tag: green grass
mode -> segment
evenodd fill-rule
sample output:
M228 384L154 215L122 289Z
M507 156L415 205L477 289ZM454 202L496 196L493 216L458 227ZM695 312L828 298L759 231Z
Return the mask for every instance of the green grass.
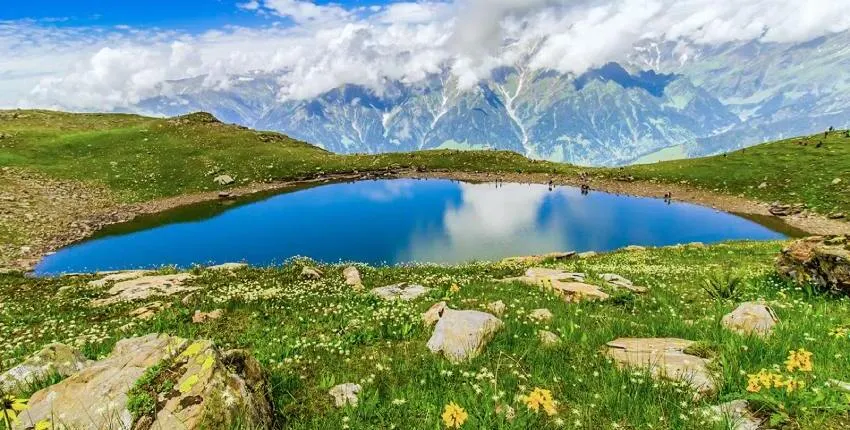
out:
M761 243L734 243L704 248L666 248L608 254L550 265L587 273L591 282L600 284L597 274L615 272L651 289L646 295L618 294L606 302L567 304L550 294L522 284L504 284L493 280L521 273L525 268L516 264L478 263L456 266L359 267L368 288L404 281L420 283L432 289L427 296L408 303L386 303L364 293L355 293L342 283L341 266L321 266L326 275L321 281L306 281L299 276L304 260L276 267L240 269L232 274L199 270L194 284L204 288L187 307L175 296L171 307L148 321L133 321L127 314L143 302L101 308L88 305L104 291L84 286L92 277L37 279L0 274L0 328L5 346L0 350L0 369L8 368L51 341L77 344L89 358L103 357L120 338L157 332L213 341L225 348L245 348L252 352L270 374L278 427L295 429L336 428L441 428L440 415L445 404L455 401L470 414L464 428L547 428L712 429L696 411L701 407L748 396L746 375L783 365L789 351L804 348L814 353L814 378L802 393L833 393L824 383L829 379L850 380L850 338L830 334L850 322L850 299L810 293L776 276L772 262L782 243ZM680 384L654 380L641 370L620 371L599 352L607 341L620 337L679 337L698 341L699 355L712 356L719 389L717 393L698 401ZM482 309L489 301L502 300L507 305L504 326L480 357L455 366L424 348L432 330L421 326L420 315L434 302L445 299L453 309ZM734 301L712 299L702 286L727 274L740 280L738 300L767 300L781 320L773 335L766 339L738 336L719 325L720 318L738 304ZM846 399L835 403L835 395L814 397L776 395L786 409L788 428L837 429L850 425ZM530 412L516 397L537 387L551 390L559 405L555 418ZM335 409L327 392L330 387L347 381L363 385L358 408ZM541 348L536 335L538 329L552 330L564 340L558 347ZM223 318L199 325L190 322L193 311L225 310ZM530 311L544 306L556 315L550 323L537 323L526 317ZM510 405L517 413L513 422L497 412L497 405ZM453 284L460 286L459 293L450 293Z
M823 133L811 136L795 138L759 145L723 155L703 158L669 161L654 164L630 166L622 170L612 169L605 171L606 176L631 175L640 181L656 181L677 184L684 183L688 185L715 192L742 196L763 202L804 203L813 211L823 214L841 212L850 215L850 138L845 131L834 131L825 138ZM831 184L837 178L842 180L838 185ZM763 183L767 185L762 188L758 187Z
M206 114L196 114L170 119L159 119L130 115L106 114L74 114L46 111L0 111L0 131L13 136L0 141L0 165L34 170L54 178L104 185L116 193L121 201L136 202L200 191L226 188L213 183L213 178L221 173L231 175L239 184L308 178L328 174L379 171L394 168L415 168L431 170L475 171L522 171L570 173L574 170L572 166L529 160L515 153L503 151L474 152L445 150L387 154L340 156L276 133L255 131L218 122Z

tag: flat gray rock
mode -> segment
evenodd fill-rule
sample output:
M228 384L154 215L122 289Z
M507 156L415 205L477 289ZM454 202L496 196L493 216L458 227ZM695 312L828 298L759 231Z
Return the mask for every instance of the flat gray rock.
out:
M427 293L428 289L421 285L415 284L400 283L384 287L376 288L370 291L374 295L382 299L390 301L397 300L408 301L413 300Z

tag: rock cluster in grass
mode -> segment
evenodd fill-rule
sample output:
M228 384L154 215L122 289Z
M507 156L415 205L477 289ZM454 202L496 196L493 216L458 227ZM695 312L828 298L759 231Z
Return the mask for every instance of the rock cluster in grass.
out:
M526 270L523 276L501 279L502 282L519 282L542 288L549 291L568 302L577 302L589 300L602 300L606 299L610 296L604 292L598 287L594 285L584 283L587 276L583 273L568 272L557 269L534 267Z
M813 284L825 291L850 293L850 236L836 236L828 237L814 236L795 241L783 249L776 262L779 272L802 284L808 283Z
M635 293L643 293L647 292L647 287L638 286L634 285L632 281L619 275L611 273L601 274L601 278L609 285L615 288L620 288L628 290Z
M773 202L768 209L770 213L776 216L782 217L794 215L801 213L805 209L805 205L801 204L785 204L777 202Z
M239 424L254 428L268 428L271 424L271 406L268 393L268 385L259 363L244 351L237 350L222 352L209 341L191 342L182 338L156 334L119 341L110 356L102 360L91 363L62 381L38 391L29 399L27 414L21 414L17 429L33 428L38 423L61 418L61 425L70 428L97 428L150 429L154 428L223 429Z

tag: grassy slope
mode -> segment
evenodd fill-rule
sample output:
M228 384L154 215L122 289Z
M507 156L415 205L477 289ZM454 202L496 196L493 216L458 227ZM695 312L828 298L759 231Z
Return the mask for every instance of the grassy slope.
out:
M7 368L50 341L74 342L92 359L107 353L119 338L159 331L194 338L209 338L226 348L249 348L271 374L279 427L295 429L339 429L346 423L353 429L395 428L438 429L442 407L451 400L466 408L470 417L464 428L556 428L561 419L564 428L713 429L697 412L700 407L746 396L747 373L782 365L790 349L805 348L814 353L814 373L797 375L809 381L806 389L786 398L782 389L772 391L789 413L793 429L840 429L850 425L850 417L839 409L823 410L816 408L840 406L822 398L799 403L800 393L829 392L823 383L831 378L850 380L850 338L833 336L829 332L850 322L850 300L810 295L774 276L772 261L780 243L734 243L707 248L669 248L616 253L562 263L566 270L588 272L590 282L601 284L596 275L614 271L650 288L645 296L617 292L609 302L567 304L550 294L525 285L497 283L493 279L520 274L525 268L515 264L481 263L455 267L359 267L369 288L401 281L418 282L432 289L428 296L411 302L387 303L345 287L340 266L323 266L326 278L308 282L299 276L303 261L276 268L239 270L232 274L201 270L195 284L205 289L186 306L178 296L168 300L173 306L148 321L134 321L127 312L143 303L91 308L89 300L102 296L104 290L85 287L92 278L30 279L17 275L0 275L0 331L5 339L0 354L0 369ZM656 383L641 371L620 371L599 352L606 342L618 337L671 336L703 341L703 350L712 351L720 388L717 394L695 402L689 391L671 383ZM480 309L493 300L502 300L507 306L504 328L475 361L455 366L429 353L424 345L432 332L420 324L420 314L436 301L445 299L453 308ZM767 299L781 321L772 337L765 339L735 335L718 324L721 317L735 307L736 301L714 301L700 288L704 280L729 272L743 277L741 300ZM556 418L532 413L515 397L536 387L549 389L560 403ZM357 409L334 410L327 392L331 386L349 381L364 385ZM563 338L561 346L541 349L536 336L537 329L549 329ZM193 311L226 310L223 319L203 324L190 323ZM550 323L530 321L529 311L545 306L556 315ZM512 422L496 412L497 402L515 407L517 418ZM461 287L457 294L449 291L454 283Z
M7 166L33 169L53 177L102 184L116 192L122 201L133 202L206 190L222 188L212 181L219 174L229 174L241 183L283 180L315 176L319 173L329 174L411 167L473 171L525 171L570 173L576 169L567 165L532 161L513 153L502 151L467 152L445 150L376 155L344 156L336 155L276 133L257 132L236 126L206 121L203 114L169 120L149 118L133 115L97 114L72 114L44 111L22 111L13 119L14 111L0 112L0 131L13 136L0 141L0 167Z
M826 137L822 134L768 143L741 150L722 156L670 161L655 164L631 166L622 170L612 169L605 171L607 176L631 175L640 180L654 180L672 183L681 183L685 181L690 185L709 190L738 195L765 202L804 203L813 211L824 214L839 212L850 214L850 139L844 131L835 131ZM831 184L836 177L842 180L838 185ZM763 183L767 183L766 187L758 188Z

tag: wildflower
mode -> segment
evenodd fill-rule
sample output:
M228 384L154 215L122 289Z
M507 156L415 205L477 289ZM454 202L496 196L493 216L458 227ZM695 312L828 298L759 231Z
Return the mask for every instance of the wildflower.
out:
M24 399L16 398L10 395L6 395L5 397L0 398L0 411L2 411L3 418L7 428L11 428L11 424L18 422L18 414L27 408L26 401L28 400Z
M469 416L465 410L454 402L451 402L446 405L442 417L443 421L447 428L460 428Z
M545 389L536 388L527 396L523 396L522 400L524 401L529 410L533 410L538 413L541 407L550 416L557 414L554 400L550 391Z
M850 328L844 327L839 327L830 331L830 336L837 338L847 338L850 334Z
M460 287L456 284L452 284L452 285L450 288L450 292L452 293L456 293L460 291Z
M402 405L406 403L406 400L404 399L398 398L400 399L394 399L392 402L392 404L397 406Z
M47 419L43 419L43 420L38 421L35 426L35 430L50 430L52 429L52 425L51 421Z
M796 351L790 351L788 358L785 363L786 365L786 369L790 372L797 370L804 372L811 372L813 369L813 365L811 359L812 353L801 348Z

